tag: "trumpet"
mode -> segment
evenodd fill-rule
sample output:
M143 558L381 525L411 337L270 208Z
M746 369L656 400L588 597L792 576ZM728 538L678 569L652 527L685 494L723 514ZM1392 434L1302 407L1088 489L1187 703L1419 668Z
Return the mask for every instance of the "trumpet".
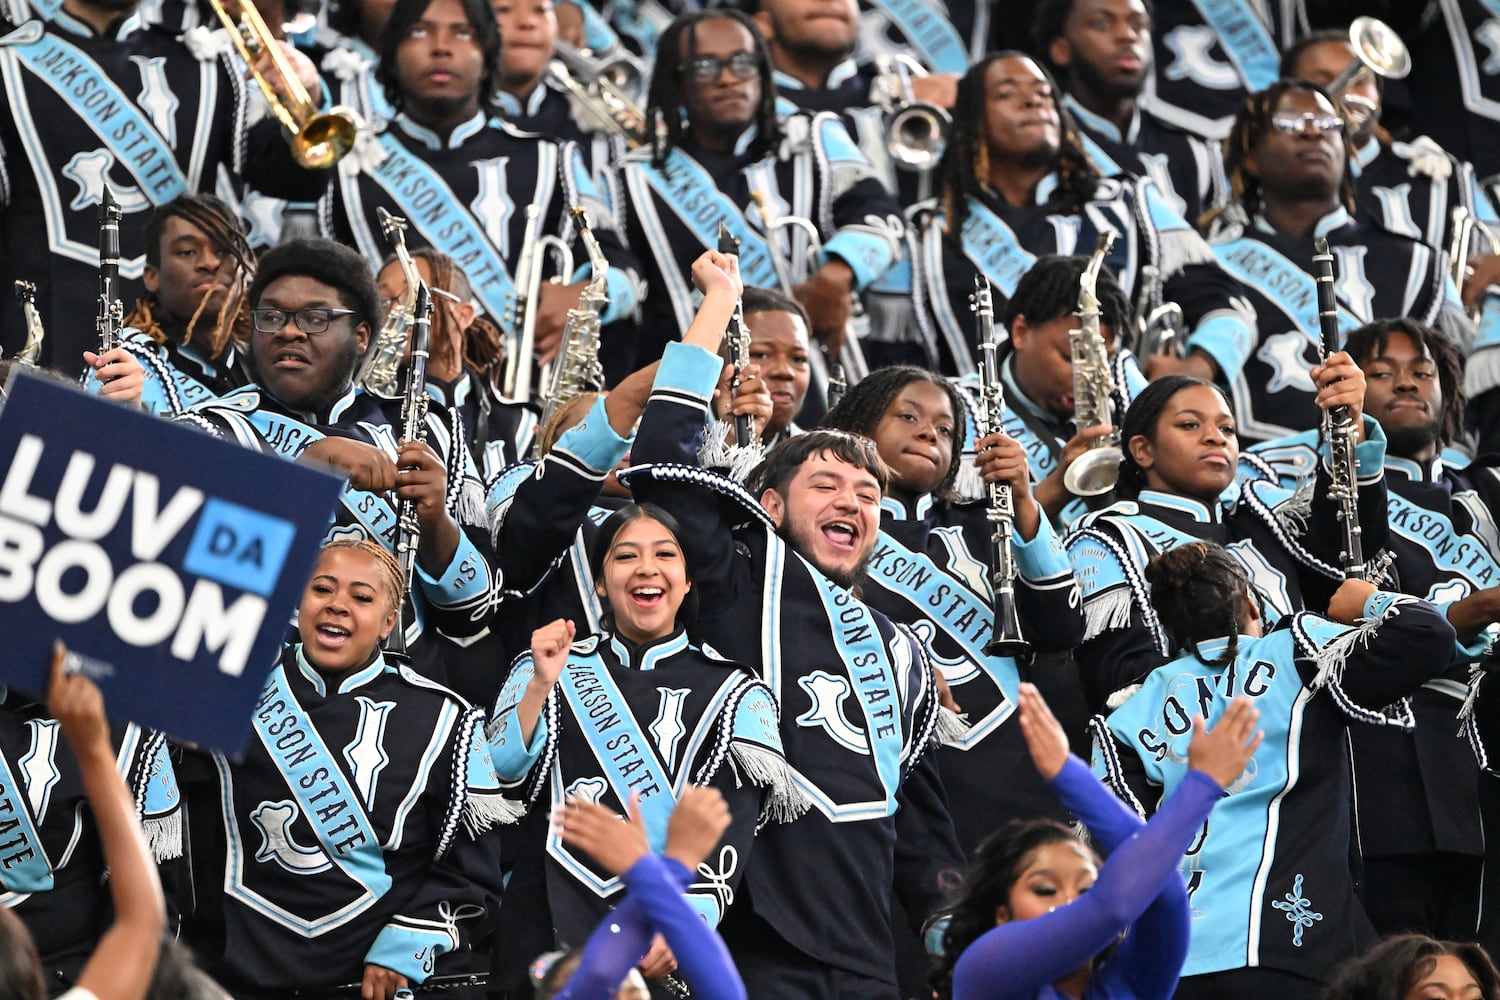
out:
M1154 356L1169 352L1180 358L1187 354L1184 316L1179 303L1162 300L1162 283L1160 268L1147 263L1141 267L1135 311L1137 334L1135 341L1135 354L1143 361Z
M991 637L983 649L987 655L1016 657L1030 651L1030 643L1022 636L1015 597L1015 567L1013 555L1014 503L1011 486L1002 482L986 483L988 501L985 515L992 526L992 556L991 581L994 617ZM982 405L977 412L978 439L1003 430L1004 391L997 361L992 292L988 279L976 274L972 306L976 315L982 359L979 369Z
M20 303L26 323L27 337L15 360L24 364L35 365L39 358L45 334L43 324L35 303L36 289L34 283L18 279L14 285L16 294Z
M1478 253L1489 254L1500 253L1500 239L1485 223L1478 219L1464 206L1457 206L1451 211L1452 235L1448 253L1450 271L1455 287L1461 291L1469 273L1469 261L1475 254L1477 242L1484 246ZM1477 305L1468 312L1471 325L1477 326L1481 306Z
M943 154L952 125L951 114L937 105L915 101L910 80L929 75L917 60L907 54L883 54L876 57L878 72L872 88L873 102L884 111L887 151L898 168L910 171L925 171L933 167Z
M599 360L600 338L600 317L608 302L607 274L610 266L589 226L584 209L575 205L570 210L570 217L589 256L592 278L581 294L578 306L568 311L562 339L552 373L539 426L547 427L562 406L582 393L604 389L604 374Z
M572 274L574 263L571 249L560 237L541 234L542 206L533 203L527 206L527 220L516 276L517 297L512 308L506 310L505 321L510 328L505 361L505 369L501 391L507 399L528 403L532 391L537 313L544 266L548 255L554 256L560 277L552 279L557 284Z
M340 106L320 114L305 88L297 78L280 46L251 0L207 0L226 29L228 36L265 96L269 108L290 134L291 152L297 163L308 170L330 167L352 149L361 122L353 109ZM270 55L271 72L264 72L257 66L263 55ZM225 2L235 5L237 13L231 13Z
M1079 431L1114 421L1112 399L1114 382L1106 345L1100 331L1100 307L1096 291L1098 274L1115 238L1114 231L1101 232L1092 256L1081 277L1077 311L1080 326L1068 332L1074 384L1075 425ZM1116 486L1122 454L1116 431L1098 441L1069 465L1063 476L1064 486L1075 496L1094 496L1108 492Z
M1408 50L1395 30L1377 18L1362 15L1351 22L1349 30L1349 43L1356 57L1325 89L1329 95L1342 101L1355 121L1355 132L1379 110L1372 101L1360 95L1346 94L1347 90L1365 76L1373 75L1392 80L1405 78L1411 71L1411 58Z
M369 350L369 357L358 380L367 390L386 396L395 394L399 369L407 348L408 336L414 320L420 278L405 243L404 234L407 224L405 218L394 216L382 207L377 207L377 214L383 234L392 247L406 282L406 290L401 300L392 307Z
M620 134L630 148L639 148L650 142L652 131L637 101L644 83L644 68L628 54L622 54L606 61L598 61L559 39L555 44L555 57L547 72L566 90L605 128Z

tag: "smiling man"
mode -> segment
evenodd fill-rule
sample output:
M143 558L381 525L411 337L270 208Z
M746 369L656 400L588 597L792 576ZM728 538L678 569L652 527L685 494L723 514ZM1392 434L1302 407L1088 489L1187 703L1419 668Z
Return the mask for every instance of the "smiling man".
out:
M400 412L402 400L364 392L353 381L379 312L375 281L363 259L353 250L328 240L294 240L265 254L248 293L252 329L247 360L254 382L220 399L193 408L182 419L242 445L291 460L323 463L343 474L349 481L330 532L334 536L366 536L395 551L398 504L406 500L415 501L420 533L412 600L417 615L402 617L414 663L425 672L442 677L442 637L468 637L483 631L490 584L482 506L482 486L458 424L437 402L429 402L425 432L428 443L406 440Z
M358 156L359 170L340 170L320 213L324 234L359 249L376 269L388 252L376 210L382 208L409 221L406 239L409 247L433 246L450 256L464 271L484 312L502 324L514 343L520 337L521 303L531 290L517 286L523 275L523 256L534 251L536 238L553 234L572 246L576 237L566 209L581 205L609 262L609 301L600 318L606 323L634 312L640 296L635 260L623 244L575 144L524 132L494 119L500 74L500 43L494 11L487 0L398 0L382 35L376 77L397 113L378 130L373 145ZM586 262L573 274L555 275L562 283L540 282L535 301L524 304L535 316L533 358L516 360L531 365L549 362L558 349L567 311L575 306L589 276ZM528 400L540 396L542 380L532 377Z

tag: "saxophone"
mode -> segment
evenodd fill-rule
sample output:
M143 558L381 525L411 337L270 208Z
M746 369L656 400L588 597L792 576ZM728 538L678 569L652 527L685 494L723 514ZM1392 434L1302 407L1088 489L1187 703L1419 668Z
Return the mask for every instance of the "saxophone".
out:
M1096 291L1098 274L1115 238L1114 231L1101 232L1092 256L1081 277L1077 313L1079 327L1070 331L1069 339L1074 387L1075 426L1078 431L1108 423L1114 424L1112 397L1114 383L1107 348L1100 330L1100 307ZM1116 429L1112 434L1097 440L1093 447L1070 464L1064 474L1064 485L1076 496L1094 496L1108 492L1116 486L1122 454Z
M40 355L45 333L41 318L35 304L35 284L18 279L15 283L15 292L20 302L26 323L27 339L14 360L21 363L35 365Z
M382 395L396 395L400 366L407 352L409 335L414 322L420 277L405 244L404 232L408 224L404 218L392 215L382 207L377 207L377 214L383 234L392 247L405 278L406 290L400 302L392 307L369 349L362 371L357 381L370 391Z
M600 338L600 317L608 302L607 277L609 265L589 225L584 209L578 206L569 208L570 218L589 257L591 268L591 280L581 293L578 305L567 313L557 358L553 362L540 426L545 428L562 406L584 392L601 390L604 386L604 374L599 360Z

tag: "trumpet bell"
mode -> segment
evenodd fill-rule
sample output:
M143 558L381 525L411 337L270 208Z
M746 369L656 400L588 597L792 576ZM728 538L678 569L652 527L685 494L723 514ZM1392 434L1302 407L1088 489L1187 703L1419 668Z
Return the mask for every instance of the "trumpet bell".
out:
M951 116L943 109L931 104L910 104L893 114L888 125L888 151L896 165L902 169L920 171L929 169L942 157L951 127Z
M1064 484L1070 493L1079 496L1096 496L1106 493L1115 488L1119 475L1119 467L1122 457L1120 447L1106 446L1089 450L1072 462L1064 473Z
M300 166L309 169L320 169L332 166L353 148L359 129L357 114L346 107L335 107L329 111L312 117L292 136L290 146L293 157Z
M1401 79L1409 75L1411 68L1411 58L1408 49L1395 30L1379 19L1368 16L1354 18L1350 25L1349 36L1350 43L1361 64L1371 72L1386 79Z

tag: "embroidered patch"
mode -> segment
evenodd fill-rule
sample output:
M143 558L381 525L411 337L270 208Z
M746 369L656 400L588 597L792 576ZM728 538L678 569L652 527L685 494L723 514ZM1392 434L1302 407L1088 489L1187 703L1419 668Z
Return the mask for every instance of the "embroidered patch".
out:
M1299 874L1295 876L1292 890L1285 895L1284 899L1273 902L1273 908L1284 911L1288 920L1294 924L1293 943L1295 947L1301 947L1304 930L1312 926L1323 919L1323 915L1312 910L1310 900L1303 895L1303 876Z

